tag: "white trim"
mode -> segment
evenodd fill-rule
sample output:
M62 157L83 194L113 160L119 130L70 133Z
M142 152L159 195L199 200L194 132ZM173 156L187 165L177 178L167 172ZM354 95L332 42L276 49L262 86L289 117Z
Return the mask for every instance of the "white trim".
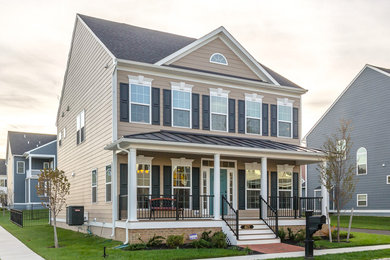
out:
M245 105L244 109L245 113L245 133L251 135L256 135L261 136L262 134L262 125L263 121L262 114L262 100L263 96L255 93L249 94L250 93L245 93ZM249 102L258 103L260 106L260 117L256 118L257 117L251 117L247 115L247 102ZM259 128L259 132L258 134L254 133L248 133L247 128L247 120L248 118L251 119L259 120L260 127Z
M357 194L356 198L357 200L357 207L368 207L368 194ZM367 196L366 197L366 199L364 200L359 200L359 195ZM359 201L365 201L366 203L366 205L359 205Z
M23 156L26 156L26 154L29 154L34 151L46 146L50 145L52 143L57 142L57 140L53 140L53 141L47 143L43 145L37 147L24 153Z
M214 89L216 88L210 88L210 123L209 121L211 131L224 132L228 132L229 130L229 96L230 91L220 88ZM213 95L215 97L221 97L226 99L226 113L212 112L212 99ZM212 128L212 117L213 113L215 115L221 115L226 116L226 130L217 130Z
M185 82L171 82L171 116L172 120L171 121L171 125L172 127L185 128L192 128L192 89L193 85L186 84ZM188 92L189 94L189 105L190 105L189 109L183 108L178 108L174 107L174 91L184 92ZM174 124L175 120L174 119L174 110L176 110L187 111L189 115L189 126L179 126Z
M357 176L366 175L368 174L368 153L366 148L364 147L359 147L356 152L356 174ZM366 164L366 172L361 174L359 174L359 167L358 158L359 154L362 154L365 153L366 161L365 166ZM360 149L364 149L364 151L363 152L359 152Z
M386 184L390 184L389 179L390 175L386 175Z
M16 161L16 174L21 174L25 174L26 172L25 162L23 161ZM21 173L19 171L19 166L18 165L19 163L23 163L23 172Z
M362 73L367 68L369 68L390 77L390 74L383 71L372 66L368 64L366 64L347 86L336 99L328 108L325 112L320 118L307 133L304 137L303 139L306 139L317 126L324 118L336 104L339 100L347 91Z
M91 202L92 204L96 204L98 202L97 197L98 199L98 169L96 168L91 170ZM93 185L92 180L93 171L97 172L95 173L96 177L96 183L97 184ZM95 196L96 194L95 203L93 200L93 188L96 188L96 191Z
M152 120L152 83L153 79L145 77L141 75L135 76L128 75L129 81L129 122L133 123L144 124L151 124ZM149 88L149 104L140 103L136 102L132 102L131 98L132 94L131 92L132 90L132 84L136 85L140 85ZM149 122L140 122L132 121L131 110L131 105L133 104L145 106L148 106L149 110Z
M112 130L113 128L112 135L112 141L114 141L117 139L118 129L118 109L117 105L118 99L117 101L118 96L117 91L117 72L118 68L116 57L113 61L114 68L112 78Z
M111 197L109 201L107 201L107 186L108 184L111 185L111 190L112 188L112 163L105 165L105 202L107 203L111 203L112 201L112 191L109 193L111 193L110 196ZM108 165L110 167L111 181L109 182L107 182L107 169Z
M152 161L154 157L146 157L143 155L137 155L136 158L136 162L137 166L139 164L148 165L149 169L149 185L147 186L138 185L138 174L136 171L137 177L137 185L136 183L137 191L137 195L138 193L138 188L144 188L144 189L148 188L149 190L148 194L151 194L152 182ZM138 171L138 169L135 170Z
M293 172L294 165L291 165L286 164L282 165L277 165L277 196L280 197L281 197L279 192L282 191L290 191L290 196L288 197L293 197L294 184L293 182L294 174L294 170ZM279 174L282 172L287 172L291 173L291 189L284 189L280 190L279 178ZM291 209L293 205L291 204L291 200L290 202L290 208L287 207L282 209ZM278 199L277 203L278 203L277 207L278 209L280 208L279 201ZM299 190L299 187L298 188Z
M136 222L128 222L127 225L128 229L162 229L173 228L171 229L178 228L203 228L220 227L223 225L224 221L221 220L217 221L213 220L205 221L199 221L193 220L195 221L151 221L146 222L142 221ZM121 228L126 228L126 222L124 221L116 221L116 227Z
M210 56L209 61L211 63L222 65L228 66L228 62L226 57L222 54L217 52L218 53L214 53ZM217 62L212 60L213 57L216 56L218 55L222 56L226 63Z
M253 191L259 191L261 195L261 175L263 174L261 170L262 169L261 165L262 164L257 162L253 162L251 163L245 163L245 210L253 210L257 208L248 208L248 199L247 192L248 190ZM247 170L260 170L260 188L257 189L253 188L248 188L247 185Z
M53 158L53 160L56 156L57 155L47 154L28 154L30 155L25 158L45 158L43 159Z
M293 139L293 105L294 101L287 98L277 98L277 137L282 138ZM279 118L279 114L280 110L279 107L281 106L290 107L291 111L291 116L290 121L280 120ZM282 136L278 133L280 132L279 122L281 122L290 123L291 127L290 128L290 136Z

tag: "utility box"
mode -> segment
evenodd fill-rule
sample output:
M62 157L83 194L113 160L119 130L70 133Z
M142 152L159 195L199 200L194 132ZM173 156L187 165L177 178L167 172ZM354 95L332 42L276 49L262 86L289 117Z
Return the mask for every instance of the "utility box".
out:
M66 224L71 225L69 226L83 225L84 221L84 206L68 206L66 209Z

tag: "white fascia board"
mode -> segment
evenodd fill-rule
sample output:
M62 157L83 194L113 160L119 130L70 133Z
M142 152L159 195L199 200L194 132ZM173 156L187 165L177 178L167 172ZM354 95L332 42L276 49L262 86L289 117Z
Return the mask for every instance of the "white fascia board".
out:
M130 222L126 223L125 221L117 221L115 222L115 226L119 228L126 228L126 224L129 229L162 229L173 228L171 229L178 228L203 228L222 227L223 223L224 223L222 220L218 221L213 220L209 219L211 220L197 221L144 221Z
M367 64L366 66L374 70L387 76L390 77L390 73L387 73L387 72L375 67L371 65Z
M37 147L24 153L24 157L25 156L29 154L32 152L37 150L41 148L49 145L55 142L57 142L57 139L54 140L43 145Z

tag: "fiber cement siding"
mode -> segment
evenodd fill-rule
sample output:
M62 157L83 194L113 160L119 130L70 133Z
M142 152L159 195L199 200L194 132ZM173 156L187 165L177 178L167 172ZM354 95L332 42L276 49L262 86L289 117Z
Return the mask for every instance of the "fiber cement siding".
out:
M104 146L112 141L112 74L113 70L112 59L79 19L77 18L72 46L70 53L67 71L65 78L64 90L60 110L57 129L58 133L66 128L66 136L62 141L62 145L57 147L58 155L58 168L65 172L71 184L70 194L67 200L67 205L84 205L91 219L96 217L98 221L111 222L111 203L105 203L105 167L112 162L112 152L104 150ZM76 116L85 109L85 141L77 146L76 142ZM97 189L97 203L91 204L91 172L94 168L98 171ZM58 217L65 218L65 211Z
M357 182L356 190L351 200L345 207L345 209L371 210L390 209L390 185L386 184L386 175L390 175L390 137L389 133L390 117L387 115L390 110L390 77L367 67L334 106L310 134L307 138L307 145L310 147L315 147L319 148L325 140L327 135L334 133L339 126L340 119L352 120L353 129L351 136L353 143L351 154L354 164L356 161L356 152L361 147L366 147L368 156L367 175L362 175L356 176ZM313 190L320 185L318 173L316 169L316 165L308 165L308 196L313 196ZM357 201L356 194L368 194L368 207L357 207Z

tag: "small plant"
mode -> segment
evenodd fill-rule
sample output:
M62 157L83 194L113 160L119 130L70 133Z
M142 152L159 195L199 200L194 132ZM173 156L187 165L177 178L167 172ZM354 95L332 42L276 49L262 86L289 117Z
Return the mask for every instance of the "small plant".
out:
M146 244L147 247L155 247L160 246L165 238L161 236L157 236L155 235L151 238L150 238ZM141 239L140 240L143 242Z
M134 244L129 244L128 247L127 247L123 249L133 251L138 250L142 250L147 248L146 244L144 243L136 243Z
M284 242L286 239L286 233L284 229L282 228L281 227L278 231L278 236L281 240L281 242Z
M195 240L191 242L191 245L195 248L211 248L211 242L210 242L206 240L201 238L202 239Z
M166 242L166 243L169 248L177 248L182 245L183 245L184 241L184 236L182 235L171 235L167 237Z
M226 238L226 234L225 234L221 231L217 232L215 232L211 238L211 244L213 248L226 248L227 246Z
M304 229L300 229L295 235L295 240L293 241L300 242L301 242L305 240L306 236L306 231Z
M293 232L291 228L287 228L288 234L288 239L292 241L295 241L295 238L296 236Z
M211 242L211 238L210 235L212 231L204 231L201 235L201 239L205 240L206 241Z
M348 234L346 233L348 232L340 232L340 239L346 239ZM336 229L332 231L332 238L335 239L337 238L337 231ZM354 238L354 236L351 232L349 238Z

